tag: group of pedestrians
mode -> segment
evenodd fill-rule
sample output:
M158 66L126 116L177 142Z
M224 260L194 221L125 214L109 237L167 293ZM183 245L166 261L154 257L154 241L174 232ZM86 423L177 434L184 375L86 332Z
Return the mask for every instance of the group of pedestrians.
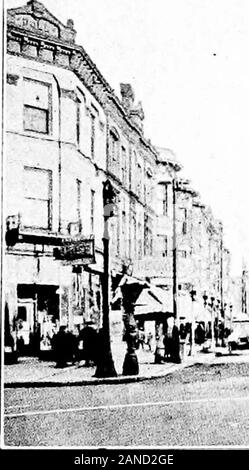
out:
M58 333L53 336L52 343L52 349L56 366L60 368L65 367L70 363L72 364L79 363L84 360L84 366L88 367L96 364L99 353L99 343L98 338L99 334L93 326L92 322L87 322L84 328L77 332L73 332L68 330L67 326L60 326Z
M53 337L51 342L52 346L53 356L56 363L56 367L65 367L70 363L72 364L84 362L84 366L88 367L97 365L101 358L103 342L103 333L101 329L97 331L92 322L86 322L84 327L76 332L69 331L66 326L60 326L59 331ZM154 362L158 363L168 362L181 363L180 346L181 342L191 345L193 341L191 337L192 333L191 324L181 325L179 329L173 318L169 318L166 327L157 331L155 338L150 330L147 334L143 328L137 329L136 350L140 347L144 350L154 353ZM206 339L206 333L203 325L199 324L195 330L195 343L200 345L204 343Z
M155 363L161 363L167 361L175 362L177 363L181 362L180 355L180 334L178 328L175 323L169 320L167 323L166 331L164 332L158 330L154 337L151 331L146 334L143 328L140 328L138 332L139 344L143 350L150 352L154 352L155 358Z

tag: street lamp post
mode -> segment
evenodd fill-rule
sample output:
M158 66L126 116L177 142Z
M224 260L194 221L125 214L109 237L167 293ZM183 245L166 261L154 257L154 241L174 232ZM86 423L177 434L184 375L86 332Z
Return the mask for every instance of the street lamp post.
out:
M112 356L110 340L109 308L109 243L110 239L109 234L109 218L114 215L116 198L116 194L109 180L108 180L103 183L103 193L104 215L103 251L103 257L104 269L102 281L103 297L103 319L102 330L103 334L102 339L102 343L101 360L98 360L95 375L97 377L113 377L117 376Z
M198 194L192 190L189 186L189 180L178 180L175 176L172 181L172 186L173 208L173 230L172 243L173 253L172 259L173 263L172 267L173 269L173 315L175 319L177 325L179 328L178 304L178 278L177 274L178 270L177 257L177 253L178 249L177 245L176 214L176 206L177 202L176 195L177 192L188 193L195 197Z
M215 308L214 303L215 299L212 295L210 298L210 303L209 305L211 309L211 350L214 350L215 346L214 329L214 310Z
M223 238L223 226L221 222L220 224L220 303L220 310L221 328L220 332L221 334L221 346L224 346L224 336L225 322L224 303L224 299L223 278L223 263L224 265L223 258L224 247Z
M178 293L177 276L177 250L176 229L176 187L177 183L175 177L172 181L173 204L173 237L172 241L173 249L173 260L172 258L173 264L173 315L177 323L178 323L178 318L177 297Z
M192 357L195 353L195 322L194 307L194 303L196 300L196 296L197 292L192 288L191 292L190 290L191 301L192 299L191 317L191 346L190 355L192 355Z
M137 327L134 315L135 305L138 298L144 287L147 287L147 284L140 282L125 282L121 287L123 302L124 314L124 318L125 332L124 339L127 343L127 350L124 361L123 366L123 375L138 375L139 371L139 367L138 360L136 353Z
M222 342L222 346L224 347L226 346L225 339L227 335L227 330L226 332L227 328L226 316L227 308L227 304L228 303L224 302L223 307L223 327Z
M206 293L206 290L203 295L203 299L205 312L205 327L206 329L207 317L207 305L208 297Z
M230 329L232 332L232 328L233 314L233 306L231 303L229 307L230 311Z
M218 298L217 300L217 304L216 308L217 312L217 317L216 322L217 320L216 327L216 346L218 346L220 345L219 341L220 331L220 314L221 308L220 306L221 302Z

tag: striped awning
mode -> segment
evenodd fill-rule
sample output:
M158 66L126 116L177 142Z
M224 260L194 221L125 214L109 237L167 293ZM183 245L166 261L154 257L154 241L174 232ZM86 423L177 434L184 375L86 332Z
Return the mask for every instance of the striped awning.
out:
M135 306L135 310L134 315L144 315L154 313L172 313L172 297L170 293L160 288L155 287L151 287L143 290L137 300Z

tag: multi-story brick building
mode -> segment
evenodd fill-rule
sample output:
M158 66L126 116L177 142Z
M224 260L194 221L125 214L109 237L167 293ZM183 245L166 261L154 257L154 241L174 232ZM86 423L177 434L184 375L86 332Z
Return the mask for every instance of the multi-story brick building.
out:
M32 0L23 7L7 10L6 109L5 212L7 220L5 270L5 296L10 325L16 329L22 327L21 333L28 345L33 332L44 334L56 324L82 325L84 319L92 318L100 325L102 317L103 231L103 182L109 179L117 194L116 215L110 219L110 268L113 291L125 273L149 282L154 286L163 288L165 294L155 306L165 312L165 318L173 313L173 272L174 226L175 230L178 304L178 315L184 318L191 310L191 290L196 289L199 306L203 304L203 293L221 300L229 286L229 257L223 247L221 226L214 220L212 213L199 202L196 192L181 177L181 166L172 151L155 147L145 138L143 128L144 114L141 102L136 103L132 87L126 83L121 84L119 99L84 49L75 43L76 32L71 19L64 25L39 2ZM87 252L82 260L83 249L90 250L94 239L94 253ZM150 312L150 304L144 310Z
M191 319L193 308L191 291L195 291L195 318L207 320L210 316L205 306L205 295L209 303L212 296L215 300L216 312L229 303L230 254L223 244L223 231L222 224L214 218L210 209L201 202L198 194L191 187L190 182L181 177L181 168L172 152L166 149L158 149L159 155L157 162L157 215L158 219L157 230L157 250L154 255L154 262L149 264L152 282L172 293L173 271L173 225L175 224L176 270L177 295L178 299L178 317ZM173 211L173 192L175 187L175 211ZM155 267L153 274L151 266ZM175 178L174 188L172 182Z
M30 334L66 322L71 326L91 317L101 323L101 278L103 271L102 237L103 233L103 204L102 191L103 183L109 177L118 193L117 215L111 221L111 273L118 280L134 259L152 253L155 214L153 206L153 185L157 152L143 134L143 112L141 103L135 106L133 90L126 84L121 84L121 102L83 48L75 44L76 33L71 19L64 25L49 12L39 1L29 1L24 7L8 10L7 20L6 111L6 189L5 193L7 225L5 266L5 298L9 313L9 321L13 329L22 326L22 333L25 343L30 344ZM83 237L95 240L95 259L80 260L75 256L62 259L61 246L71 243L73 251Z

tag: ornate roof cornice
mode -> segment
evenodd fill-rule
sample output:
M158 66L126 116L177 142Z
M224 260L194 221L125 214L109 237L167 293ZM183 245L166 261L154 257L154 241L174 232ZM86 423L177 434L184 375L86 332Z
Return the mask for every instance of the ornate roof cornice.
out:
M7 29L8 41L17 41L20 45L20 50L14 50L8 47L8 53L23 56L30 59L51 64L59 65L74 72L100 104L106 110L108 107L112 112L117 114L128 128L139 137L140 142L157 158L157 151L153 145L144 136L142 131L132 120L114 91L105 79L97 67L83 47L74 43L76 32L73 27L73 20L68 20L66 27L46 9L43 4L34 0L29 2L23 7L7 10ZM48 60L41 55L40 50L47 49L53 52L52 60ZM37 57L29 53L27 45L37 47ZM69 56L69 60L59 60L66 56Z

